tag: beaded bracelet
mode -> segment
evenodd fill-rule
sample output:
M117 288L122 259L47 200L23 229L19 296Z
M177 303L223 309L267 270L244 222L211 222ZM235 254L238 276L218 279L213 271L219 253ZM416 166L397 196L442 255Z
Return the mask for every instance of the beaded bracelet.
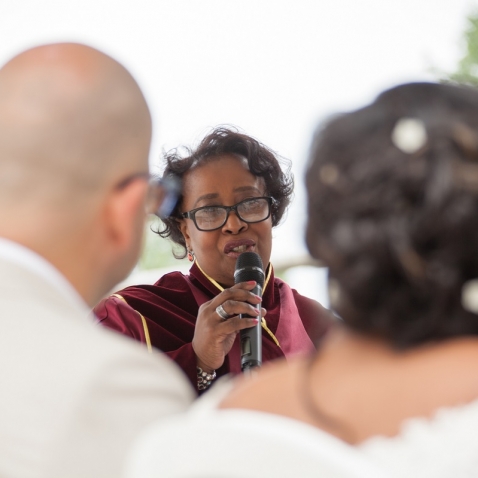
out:
M212 373L210 373L203 371L198 365L197 368L197 382L198 390L206 390L210 386L212 382L216 377L216 371L212 371Z

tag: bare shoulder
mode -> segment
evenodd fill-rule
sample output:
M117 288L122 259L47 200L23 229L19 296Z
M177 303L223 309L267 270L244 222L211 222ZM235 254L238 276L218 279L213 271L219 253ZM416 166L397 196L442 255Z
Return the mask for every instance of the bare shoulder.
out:
M455 385L473 390L478 394L478 366L478 337L465 337L450 340L427 347L418 352L416 362L418 366L422 365L424 369L428 369L432 377L435 375L440 382L446 380L450 383L455 383Z

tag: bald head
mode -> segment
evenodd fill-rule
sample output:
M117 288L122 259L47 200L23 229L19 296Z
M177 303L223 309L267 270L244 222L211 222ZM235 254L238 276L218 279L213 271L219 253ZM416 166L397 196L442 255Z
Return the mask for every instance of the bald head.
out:
M57 44L38 47L20 54L0 69L0 236L21 244L40 254L64 275L91 306L132 269L139 254L144 223L144 207L147 190L148 159L151 136L151 118L144 98L136 82L124 67L108 56L90 47L76 44Z
M84 208L109 184L135 173L148 170L148 159L151 131L151 122L148 108L139 87L125 68L108 56L90 47L76 44L54 44L35 48L18 55L0 69L0 223L14 218L16 214L34 208L38 214L57 212L58 216Z

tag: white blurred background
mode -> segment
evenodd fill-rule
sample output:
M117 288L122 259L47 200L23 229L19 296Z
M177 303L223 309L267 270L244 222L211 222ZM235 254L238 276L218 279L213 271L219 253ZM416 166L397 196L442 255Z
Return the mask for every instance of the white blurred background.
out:
M19 51L41 43L61 41L75 41L90 44L112 55L130 69L144 91L151 108L154 122L154 136L150 159L153 167L160 167L161 151L183 144L195 144L212 127L219 124L234 124L292 161L296 182L295 199L286 219L274 232L273 264L301 263L306 251L303 239L305 216L305 199L303 176L311 134L320 120L335 112L353 109L371 100L381 90L402 82L434 79L455 69L465 47L463 39L467 15L477 10L477 0L336 0L329 2L313 0L44 0L0 0L0 63L4 62ZM302 293L326 303L325 270L309 267L293 267L284 272L283 277ZM162 272L176 268L187 270L188 264L183 261L168 260L164 269L149 271L145 260L134 272L128 282L154 282ZM147 244L170 257L170 246L155 236Z

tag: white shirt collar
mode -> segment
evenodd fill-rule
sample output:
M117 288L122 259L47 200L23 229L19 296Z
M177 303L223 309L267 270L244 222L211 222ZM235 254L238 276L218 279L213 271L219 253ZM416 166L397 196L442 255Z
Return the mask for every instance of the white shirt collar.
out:
M41 277L55 288L64 296L69 300L84 309L90 310L83 299L71 284L51 263L35 252L28 248L10 240L0 237L0 259L11 262L20 266Z

